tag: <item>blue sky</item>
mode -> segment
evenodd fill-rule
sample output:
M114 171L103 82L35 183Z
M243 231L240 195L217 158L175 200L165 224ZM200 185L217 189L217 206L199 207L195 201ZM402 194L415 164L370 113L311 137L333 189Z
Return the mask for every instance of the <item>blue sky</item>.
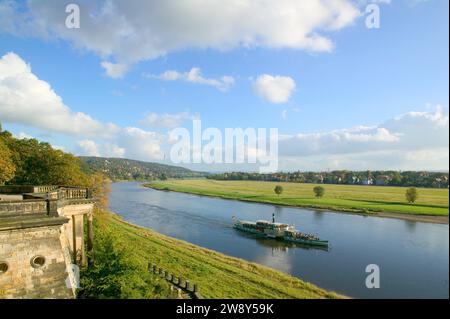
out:
M33 87L33 80L13 87L7 77L2 78L0 65L0 95L7 94L0 101L0 122L17 136L32 136L79 155L117 156L152 161L162 161L170 146L167 140L168 131L174 127L171 122L190 129L192 118L201 118L203 127L232 128L277 128L288 140L280 143L280 170L361 169L448 169L448 104L449 68L448 1L436 0L421 1L407 0L380 1L380 29L366 28L364 11L369 1L340 0L327 18L304 23L307 18L301 10L310 10L320 18L325 10L303 8L290 1L278 1L274 10L289 10L293 22L284 24L256 5L253 9L267 15L267 24L249 16L250 22L235 25L237 10L224 13L225 19L208 19L208 10L192 7L187 14L175 3L162 7L160 1L148 1L140 11L138 6L124 8L124 1L109 1L113 8L100 20L104 26L92 24L95 11L81 0L81 29L65 30L61 27L67 15L63 6L53 6L37 1L14 3L2 0L0 8L0 58L13 51L15 59L30 65L29 73L48 84L56 95L62 99L61 106L53 99L33 104L36 98L11 102L12 93ZM92 119L94 126L113 124L115 129L107 137L93 131L89 135L80 123L79 129L69 129L71 117L80 112ZM69 121L59 128L39 118L43 107L54 102L57 112L62 106L71 112L62 116L61 121ZM139 28L146 21L140 12L161 7L161 19ZM115 75L101 66L105 61L126 70ZM324 49L321 41L303 39L318 34L333 45ZM148 44L145 31L149 31L164 44ZM201 76L189 81L187 73L194 68L201 69ZM200 169L223 170L220 165L186 166ZM220 2L212 1L210 12L223 12ZM234 80L226 89L220 87L223 75ZM12 59L3 59L3 71L12 68ZM203 23L211 32L196 28L195 23ZM226 169L240 170L249 167L236 165ZM94 1L101 9L108 1ZM120 27L127 32L126 38L120 35ZM166 71L173 71L172 78L168 80ZM267 82L262 81L261 75L269 76ZM328 1L313 0L321 5Z

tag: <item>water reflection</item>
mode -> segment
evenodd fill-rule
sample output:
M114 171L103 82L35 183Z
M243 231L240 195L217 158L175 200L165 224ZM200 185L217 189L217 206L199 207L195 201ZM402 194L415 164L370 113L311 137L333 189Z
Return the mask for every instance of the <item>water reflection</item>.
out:
M245 238L254 240L259 245L263 247L270 248L273 250L282 251L287 251L290 249L294 249L315 250L319 250L329 252L329 247L315 246L305 245L297 243L285 242L280 240L264 238L260 236L236 230L234 230L236 236L240 236Z
M416 229L417 223L418 222L412 221L407 221L409 220L405 221L405 225L407 230L412 233L414 233Z

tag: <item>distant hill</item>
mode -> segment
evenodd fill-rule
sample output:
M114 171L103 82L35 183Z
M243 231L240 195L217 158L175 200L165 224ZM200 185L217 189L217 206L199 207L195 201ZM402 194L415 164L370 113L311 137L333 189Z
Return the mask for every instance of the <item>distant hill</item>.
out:
M149 180L171 178L178 178L201 177L206 176L206 173L196 172L185 168L163 164L126 159L118 158L88 157L81 156L79 157L85 165L87 170L92 171L100 171L104 173L113 180Z

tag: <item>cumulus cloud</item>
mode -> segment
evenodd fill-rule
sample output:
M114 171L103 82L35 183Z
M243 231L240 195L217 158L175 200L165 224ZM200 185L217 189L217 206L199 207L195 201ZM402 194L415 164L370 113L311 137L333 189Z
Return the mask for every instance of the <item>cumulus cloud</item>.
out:
M144 118L140 123L141 125L154 128L167 128L172 129L181 126L184 122L193 120L198 119L198 116L194 116L187 112L179 112L181 113L167 114L163 114L151 113Z
M114 63L104 61L100 64L105 70L106 75L114 79L118 79L123 77L127 71L128 70L128 66L124 64Z
M318 52L327 52L333 49L333 43L325 34L351 25L361 13L351 0L216 0L135 0L131 1L119 0L100 1L86 0L77 1L81 9L81 28L75 31L64 27L66 2L29 0L20 4L14 1L5 1L0 4L0 27L3 32L29 35L45 38L57 38L69 41L76 47L96 53L105 61L112 58L120 65L127 65L140 61L158 58L169 53L193 48L200 49L228 50L240 47L257 47L302 49ZM124 69L111 64L106 69L108 73L118 76Z
M77 142L78 150L78 154L84 156L105 157L122 158L125 154L125 149L115 144L107 143L100 144L92 140L83 140Z
M281 76L274 76L266 74L263 74L256 79L253 84L253 88L255 93L260 97L272 103L279 104L288 102L296 86L295 81L291 77Z
M317 169L319 166L323 168L341 168L353 169L357 168L400 169L441 169L448 167L449 133L449 118L442 107L437 107L435 112L410 112L397 117L377 126L371 127L359 127L320 133L300 134L292 136L281 136L279 144L280 156L284 159L279 162L284 163L285 167L291 166L295 163L300 168Z
M146 161L159 160L164 160L164 154L162 147L167 140L164 134L144 130L134 127L125 127L119 133L113 143L104 141L82 140L77 142L77 153L81 155L88 156L103 157L128 158Z
M181 72L170 70L158 75L148 74L144 74L145 77L157 79L165 81L182 81L199 84L205 85L212 86L223 92L228 90L233 85L235 81L233 77L229 76L222 76L220 79L206 78L202 76L200 68L194 67L190 71L186 72Z
M71 134L108 136L118 131L118 129L115 125L102 123L96 120L84 113L72 111L69 107L65 105L61 97L57 95L48 83L38 78L32 71L31 66L26 63L23 59L14 53L9 53L0 58L0 120L7 123L18 123L52 131Z
M24 132L20 132L19 134L15 135L15 138L20 139L33 139L34 137Z
M123 132L119 138L119 144L124 146L125 150L125 156L129 158L141 160L164 160L164 153L161 147L166 140L165 135L154 132L143 130L139 128L132 127L128 127L123 130Z
M99 157L100 155L99 147L98 146L94 141L90 140L81 140L83 141L79 141L77 144L80 150L80 155L88 156L92 156Z

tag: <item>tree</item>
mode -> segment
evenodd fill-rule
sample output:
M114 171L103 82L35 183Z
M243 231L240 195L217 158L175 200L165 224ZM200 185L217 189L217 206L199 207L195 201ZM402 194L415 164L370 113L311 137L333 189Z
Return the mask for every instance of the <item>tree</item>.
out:
M108 201L110 190L111 190L110 185L111 181L104 173L100 172L96 172L90 175L89 187L92 191L93 197L98 199L97 207L107 210L108 206Z
M315 186L313 190L314 192L316 197L319 198L323 197L325 193L325 189L321 186L316 186L316 188Z
M14 174L16 169L14 163L12 159L12 155L9 149L1 139L0 140L0 185L1 185L10 180L14 177Z
M283 187L279 185L277 185L274 190L275 193L279 196L281 195L283 191Z
M416 201L418 197L418 192L416 188L414 187L408 189L407 190L405 195L408 202L409 203L414 204Z
M16 168L14 178L9 181L12 184L25 185L23 184L34 185L53 185L76 186L89 186L89 181L88 176L82 171L80 159L71 154L65 153L60 150L53 149L51 145L47 143L40 142L35 139L16 139L10 133L5 131L0 133L0 138L11 152L11 159Z

